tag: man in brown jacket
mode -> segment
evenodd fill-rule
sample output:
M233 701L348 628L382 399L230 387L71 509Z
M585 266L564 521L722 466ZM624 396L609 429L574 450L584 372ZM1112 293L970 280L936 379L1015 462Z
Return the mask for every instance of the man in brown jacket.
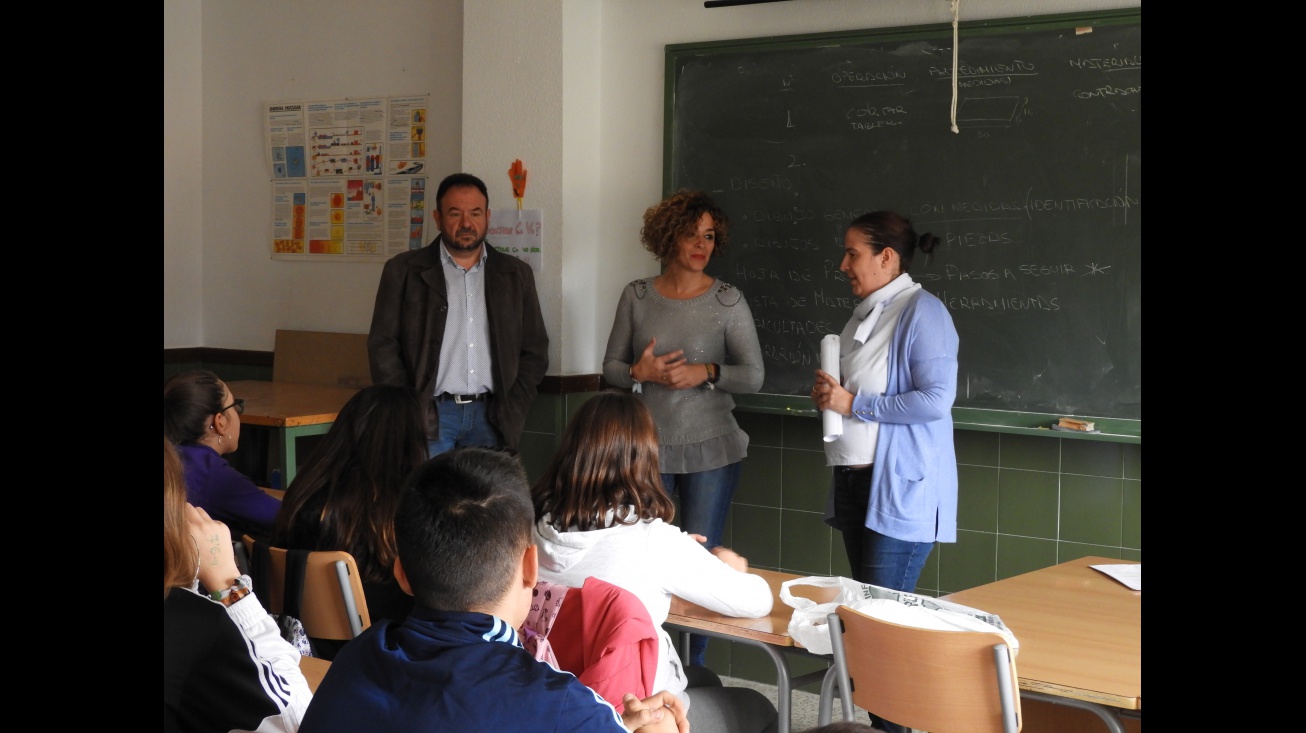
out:
M489 227L488 193L484 182L472 175L460 172L443 179L436 193L434 219L441 234L428 247L395 255L385 264L378 289L368 343L372 382L409 385L416 388L425 401L430 454L434 456L456 447L473 445L516 450L529 409L548 366L548 342L531 267L519 259L502 253L484 241Z

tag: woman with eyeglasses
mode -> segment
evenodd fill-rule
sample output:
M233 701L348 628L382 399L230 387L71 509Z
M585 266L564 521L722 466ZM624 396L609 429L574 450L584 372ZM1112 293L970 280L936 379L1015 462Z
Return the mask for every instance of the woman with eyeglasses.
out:
M164 387L164 435L175 445L183 463L188 501L229 526L234 537L247 533L262 535L270 531L280 507L280 502L262 491L252 480L229 465L223 457L238 448L243 400L234 398L227 386L213 372L198 370L175 375L166 381Z

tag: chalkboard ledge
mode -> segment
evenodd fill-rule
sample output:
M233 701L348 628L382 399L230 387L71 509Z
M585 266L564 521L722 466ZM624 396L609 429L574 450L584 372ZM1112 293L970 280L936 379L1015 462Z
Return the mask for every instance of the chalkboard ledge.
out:
M1080 415L1061 415L966 408L953 408L954 425L957 429L1043 436L1068 439L1141 444L1141 420L1096 417ZM1092 420L1099 432L1093 433L1078 433L1071 431L1055 431L1050 428L1059 418L1068 416Z
M953 417L955 429L1030 435L1066 439L1141 444L1141 420L1106 418L1082 415L1061 415L969 408L953 408ZM815 418L820 416L808 399L789 395L752 394L748 395L735 395L736 409L741 411ZM1067 431L1055 431L1050 428L1059 418L1067 416L1094 420L1098 433L1078 433Z

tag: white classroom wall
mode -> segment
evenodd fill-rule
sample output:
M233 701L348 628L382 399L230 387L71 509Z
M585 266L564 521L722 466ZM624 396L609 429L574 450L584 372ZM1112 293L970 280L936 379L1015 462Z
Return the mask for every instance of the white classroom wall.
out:
M164 349L197 346L271 351L277 328L353 332L367 332L381 263L274 261L271 257L271 185L265 150L262 104L273 101L432 94L428 120L430 138L444 143L428 145L428 162L435 171L454 171L461 165L462 0L386 0L364 3L347 0L165 0L165 276ZM176 79L169 71L177 55L184 61L196 53L202 60L199 76ZM199 184L180 194L167 190L172 178L199 175ZM170 281L182 261L189 278L183 288ZM199 319L189 318L189 302L199 300ZM190 231L177 222L198 222L198 242ZM192 129L203 134L196 141L178 138ZM174 160L186 173L169 170ZM174 112L184 123L169 118Z
M164 156L165 237L164 252L164 348L203 345L202 233L201 180L201 144L202 132L200 14L200 0L170 0L164 4L165 37Z
M521 158L531 173L524 206L544 210L546 252L538 286L551 339L551 375L598 373L619 289L630 279L656 273L658 264L637 244L641 213L661 196L665 44L946 22L951 12L947 0L801 0L706 10L701 0L389 0L366 4L331 0L165 0L165 188L177 181L194 189L193 172L171 169L202 160L201 199L165 191L165 348L192 346L271 350L276 328L366 332L380 266L376 264L275 262L269 256L270 208L259 105L270 99L392 95L430 92L435 100L430 139L450 142L431 148L434 179L461 167L487 180L493 208L514 207L506 172L513 159ZM960 0L961 20L1139 7L1137 0ZM169 68L196 63L189 40L201 45L202 109L195 110L193 75ZM332 38L362 38L357 44L330 48ZM199 143L187 136L198 118L203 134ZM200 241L188 218L199 211Z

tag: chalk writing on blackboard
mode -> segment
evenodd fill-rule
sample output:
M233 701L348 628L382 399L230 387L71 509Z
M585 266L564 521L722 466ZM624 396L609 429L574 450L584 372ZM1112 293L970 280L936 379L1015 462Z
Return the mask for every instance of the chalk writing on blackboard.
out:
M840 332L856 302L838 268L844 228L858 215L877 209L899 210L942 241L932 257L917 257L910 274L949 307L961 337L958 407L1141 419L1141 26L1137 13L1108 13L1090 17L990 21L962 30L957 73L957 134L951 133L952 41L951 26L872 30L824 36L669 46L667 187L709 190L732 218L731 242L708 271L738 286L749 300L762 344L767 373L763 393L802 396L809 390L822 336Z

